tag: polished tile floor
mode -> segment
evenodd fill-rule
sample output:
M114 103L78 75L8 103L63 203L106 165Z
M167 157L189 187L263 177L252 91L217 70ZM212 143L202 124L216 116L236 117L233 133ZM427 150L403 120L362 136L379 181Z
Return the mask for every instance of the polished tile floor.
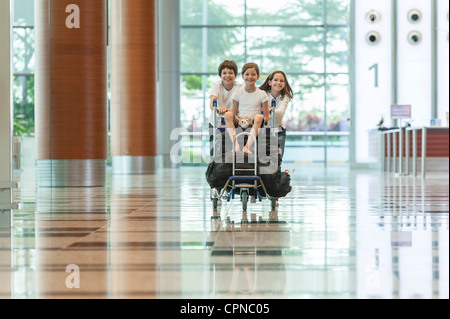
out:
M213 211L204 174L206 167L183 167L179 169L163 169L152 175L112 175L109 168L105 188L37 188L33 169L24 169L16 174L23 187L15 192L16 201L23 203L23 208L13 212L12 233L3 232L0 237L0 298L289 298L382 298L389 299L432 298L449 299L449 180L447 174L428 175L426 180L405 176L399 177L373 170L350 170L347 166L295 165L285 164L282 169L296 170L292 175L292 192L280 201L276 210L271 210L269 201L250 203L244 214L239 199L224 201L217 212Z

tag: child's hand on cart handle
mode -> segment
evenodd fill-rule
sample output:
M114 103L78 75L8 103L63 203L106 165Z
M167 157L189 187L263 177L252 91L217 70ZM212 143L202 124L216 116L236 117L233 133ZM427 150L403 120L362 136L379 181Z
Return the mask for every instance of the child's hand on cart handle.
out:
M285 170L285 172L291 175L292 174L295 172L295 168L293 171Z
M221 115L224 115L228 110L227 108L223 107L217 107L217 113Z

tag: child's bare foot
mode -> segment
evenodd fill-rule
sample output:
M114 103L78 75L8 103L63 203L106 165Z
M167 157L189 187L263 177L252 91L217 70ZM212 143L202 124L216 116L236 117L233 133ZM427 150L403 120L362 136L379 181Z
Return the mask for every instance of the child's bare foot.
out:
M249 149L247 145L243 148L243 152L248 154L252 154L252 153Z
M236 143L235 146L235 152L240 152L240 147L238 143Z

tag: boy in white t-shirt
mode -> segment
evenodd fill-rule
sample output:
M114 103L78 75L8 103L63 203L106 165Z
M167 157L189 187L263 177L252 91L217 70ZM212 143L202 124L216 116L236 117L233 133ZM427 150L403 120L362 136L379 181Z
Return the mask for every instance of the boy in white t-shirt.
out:
M221 80L213 84L210 91L210 104L211 114L209 118L210 142L213 143L213 136L212 132L213 128L213 103L214 99L217 100L217 111L220 116L231 110L233 103L232 97L239 88L243 87L243 85L235 81L238 73L238 68L235 62L229 60L225 60L218 66L218 72ZM213 149L211 143L210 151L211 149L211 156L213 156Z
M253 119L253 124L250 133L256 137L259 130L263 125L263 121L267 122L269 118L268 95L263 91L256 87L256 83L260 76L260 73L258 65L254 63L246 63L242 70L242 76L245 82L245 86L242 87L234 94L232 112L228 112L224 115L228 133L233 141L237 133L235 129L239 124L241 116L251 116ZM253 138L249 137L246 144L243 149L243 153L250 153L250 147L254 142ZM240 146L236 140L235 149L236 152L240 151ZM261 111L263 111L263 115L261 115Z

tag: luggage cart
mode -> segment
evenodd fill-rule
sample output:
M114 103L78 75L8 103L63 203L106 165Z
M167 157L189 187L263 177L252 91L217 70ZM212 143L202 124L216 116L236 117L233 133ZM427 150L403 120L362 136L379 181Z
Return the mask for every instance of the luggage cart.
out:
M260 202L263 198L258 191L259 187L264 191L265 197L271 201L271 207L273 210L276 206L277 198L270 196L260 176L257 175L258 170L257 151L257 146L256 137L250 133L246 132L238 133L233 140L233 151L232 176L229 177L226 183L220 192L215 191L213 199L213 208L217 209L218 202L222 197L226 197L228 201L235 198L237 192L240 196L243 211L247 211L247 207L250 196L254 196L255 202L258 198ZM236 168L236 155L234 146L238 138L243 135L247 135L254 140L255 149L254 164L253 168L240 169ZM236 175L236 172L242 172L247 173L244 175Z
M247 206L250 196L253 196L254 200L258 199L262 202L262 196L258 193L258 188L262 188L266 196L271 202L271 208L275 209L277 200L278 199L269 195L263 182L260 176L258 176L257 143L256 138L253 134L246 132L241 132L234 137L232 151L233 160L232 167L232 176L229 177L224 187L220 191L213 187L210 194L213 205L213 209L216 210L219 202L222 198L226 198L228 202L235 197L237 190L241 199L243 211L247 211ZM238 138L245 135L253 139L255 147L254 152L254 167L250 169L236 169L236 158L235 145ZM214 127L213 139L214 149L213 154L216 155L216 129L226 128L225 122L221 120L221 124L217 125L217 119L224 118L224 116L217 116L217 101L213 99L213 129ZM275 125L276 121L275 114L276 101L272 99L269 122L265 124L265 128L270 130L271 134L275 136ZM245 175L236 175L236 171L243 172L249 173Z

